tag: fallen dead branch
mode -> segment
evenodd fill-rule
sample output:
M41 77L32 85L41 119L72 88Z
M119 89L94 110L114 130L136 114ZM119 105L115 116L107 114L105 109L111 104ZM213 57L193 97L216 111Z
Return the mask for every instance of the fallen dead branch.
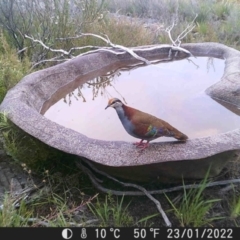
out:
M173 46L178 47L176 48L180 47L181 43L181 40L187 36L187 34L191 32L195 27L196 26L195 23L194 23L198 15L197 13L191 23L189 23L185 29L177 36L176 40L173 40L171 33L171 32L176 25L176 24L174 21L173 24L165 29L165 30L168 34L168 36L170 40L171 41Z
M94 186L95 187L102 192L106 193L110 193L114 195L120 196L124 195L127 196L141 196L146 195L151 200L155 203L159 211L162 215L165 221L166 225L168 226L167 224L172 224L169 221L161 207L160 202L151 196L153 194L162 194L181 190L186 189L199 188L203 185L201 184L191 184L178 186L164 189L156 190L147 190L144 188L140 186L135 184L122 182L106 173L99 170L94 167L93 165L86 161L84 161L91 169L90 171L90 169L79 162L76 162L77 167L78 167L84 171L89 177L91 181ZM120 184L125 187L129 187L136 188L141 191L121 191L107 188L101 185L102 181L97 178L91 170L114 181ZM231 180L226 180L211 182L206 184L206 188L217 186L222 186L227 185L232 187L233 184L240 184L240 179L229 179Z
M84 168L84 172L87 173L94 186L101 191L107 193L111 193L114 195L123 196L121 195L130 196L141 196L146 195L141 191L122 191L106 188L99 184L100 180L96 178L96 176L87 168L82 165L83 164L79 165L79 162L75 162L79 168ZM203 185L201 184L197 184L193 183L195 184L182 185L163 189L157 190L149 190L147 191L151 194L162 194L177 191L184 189L199 188ZM227 185L231 186L233 184L240 184L240 179L229 179L231 180L226 180L211 182L206 184L206 188L208 188L218 186L223 186ZM116 179L107 174L93 167L93 170L104 176L109 176L112 180L116 181L115 180ZM92 166L93 165L89 166L92 167Z
M93 166L89 163L87 163L93 170L106 177L124 186L125 187L130 187L135 188L139 190L145 195L152 201L154 202L158 210L162 216L164 220L167 227L171 227L172 225L164 211L161 206L160 202L155 198L144 188L143 187L136 184L128 183L123 182L118 180L103 172L98 170ZM90 170L88 169L79 162L76 162L77 166L79 167L90 176L91 175L91 178L96 178L92 176L94 175L93 174L90 174ZM110 191L109 191L109 192L113 193Z
M154 50L158 50L164 48L169 48L168 58L163 61L169 60L173 60L177 56L179 52L185 52L189 57L193 55L189 51L185 49L180 47L180 45L173 44L172 46L168 45L158 45L146 48L130 48L120 45L112 43L107 35L104 37L96 34L88 33L82 33L81 35L74 37L62 38L58 38L58 40L65 40L75 38L80 38L89 36L97 38L105 42L105 43L110 46L106 47L95 46L89 45L81 47L74 47L67 51L63 49L55 49L48 46L40 40L29 36L25 34L24 37L34 42L40 44L43 48L59 55L51 59L47 59L33 64L32 68L33 68L43 63L48 62L53 62L66 61L75 57L73 54L73 51L80 50L84 50L89 49L89 51L82 53L77 56L81 56L90 54L103 51L107 52L111 52L112 54L119 55L123 54L128 53L136 59L142 62L147 65L152 64L152 61L151 61L138 55L136 52L141 52ZM171 38L171 34L169 31L169 35Z
M33 42L38 43L43 47L48 50L52 52L59 53L60 53L62 57L64 55L70 58L73 58L74 56L72 54L73 51L76 50L94 49L98 49L103 47L91 46L91 45L80 47L74 47L72 48L68 51L61 49L54 49L48 46L41 41L42 40L34 39L34 38L29 36L25 34L24 37L31 40Z

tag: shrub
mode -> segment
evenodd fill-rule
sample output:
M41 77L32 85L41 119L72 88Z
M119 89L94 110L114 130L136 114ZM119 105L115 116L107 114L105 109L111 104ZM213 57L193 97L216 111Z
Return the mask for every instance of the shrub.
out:
M1 103L3 99L8 90L14 86L17 82L22 79L24 75L26 75L29 70L30 64L30 63L26 57L23 61L20 61L17 55L16 50L11 47L8 43L5 36L4 36L3 32L0 32L0 101Z

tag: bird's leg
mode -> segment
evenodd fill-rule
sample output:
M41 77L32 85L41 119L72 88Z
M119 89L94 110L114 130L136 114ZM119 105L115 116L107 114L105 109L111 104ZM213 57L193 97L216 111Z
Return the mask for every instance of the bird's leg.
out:
M144 140L142 139L140 142L132 143L137 146L135 147L141 148L141 150L143 150L149 146L149 141L148 141L145 143L143 143Z
M143 140L144 142L143 138L140 142L136 142L132 144L135 145L138 147L141 147L139 146L144 145Z
M147 143L143 143L137 147L141 148L141 151L149 147L149 141L145 142Z

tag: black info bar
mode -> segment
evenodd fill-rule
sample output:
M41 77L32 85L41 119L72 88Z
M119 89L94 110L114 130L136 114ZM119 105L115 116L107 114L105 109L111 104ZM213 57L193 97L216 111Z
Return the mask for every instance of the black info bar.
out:
M160 239L162 240L167 239L231 239L235 240L239 239L240 233L240 228L151 228L125 227L118 228L114 227L102 228L95 227L85 228L48 228L0 228L0 238L4 240L6 239L9 240L16 239L20 238L26 240L60 240L68 239L77 240L82 239L91 240L100 239L113 240L115 239L120 240L143 239L149 240Z

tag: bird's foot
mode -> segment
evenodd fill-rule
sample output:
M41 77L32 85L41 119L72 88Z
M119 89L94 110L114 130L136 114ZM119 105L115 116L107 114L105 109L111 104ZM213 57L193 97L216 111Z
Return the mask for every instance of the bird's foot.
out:
M143 145L144 145L143 140L139 141L141 142L136 142L132 144L135 145L137 146L135 147L139 147Z
M145 149L149 146L149 142L144 143L143 141L145 140L141 140L140 142L136 142L132 144L137 145L135 146L141 149L141 151Z
M149 143L147 141L146 143L141 143L143 144L136 146L142 149L141 150L141 151L149 147Z

